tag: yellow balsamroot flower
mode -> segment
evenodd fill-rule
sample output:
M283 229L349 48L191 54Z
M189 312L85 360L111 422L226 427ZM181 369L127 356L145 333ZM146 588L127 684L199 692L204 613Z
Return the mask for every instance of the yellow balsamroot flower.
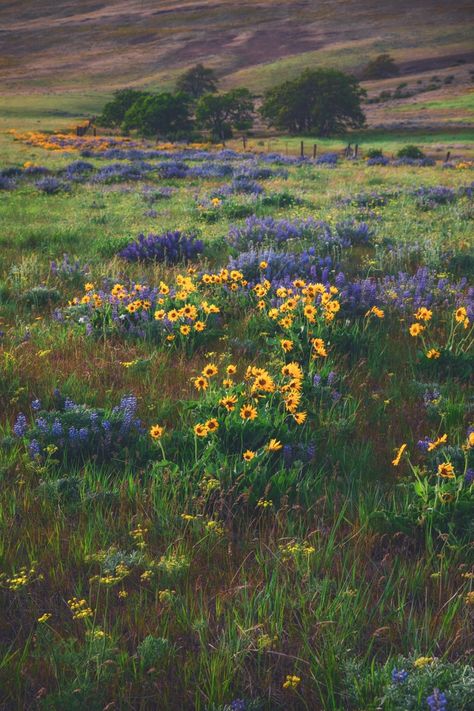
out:
M327 351L323 339L319 338L313 338L311 341L314 349L313 358L322 357L327 357Z
M288 412L295 413L301 399L301 394L297 391L291 391L288 395L284 400L285 406Z
M196 436L201 437L206 437L208 433L208 429L205 424L199 423L194 427L194 432Z
M213 418L208 420L205 424L206 428L207 428L208 432L214 432L219 428L219 424L217 419Z
M300 425L304 424L304 423L307 418L307 412L301 411L303 412L298 412L293 414L293 417L297 424Z
M240 412L240 417L244 420L253 420L257 418L258 413L256 408L250 404L246 404L241 407Z
M179 318L179 314L177 310L176 309L172 309L167 313L167 317L170 322L176 322Z
M474 591L469 591L464 599L466 604L469 605L474 605Z
M372 314L376 316L378 318L383 319L385 314L383 310L378 308L377 306L373 306L365 315L365 317L367 317Z
M413 337L417 337L424 329L425 331L425 326L419 323L415 323L410 326L409 331L410 335Z
M282 328L287 329L291 328L291 327L293 323L293 319L289 316L287 316L279 320L279 324Z
M428 445L427 451L430 452L434 450L439 446L446 443L447 441L448 436L447 434L443 434L443 435L439 437Z
M255 380L252 387L252 391L259 390L265 392L275 392L275 385L270 375L264 372L264 373L258 375Z
M197 316L197 307L192 304L185 304L180 311L181 315L192 320L195 320Z
M430 349L430 350L426 352L426 357L429 359L437 359L441 356L440 351L439 351L435 349Z
M84 289L86 292L93 291L95 287L93 283L89 283L89 282L84 285Z
M286 689L296 689L299 685L301 681L301 677L294 675L287 675L286 678L285 682L283 684L283 688Z
M202 307L204 311L206 314L219 313L220 311L219 307L213 304L209 304L206 302L202 302Z
M287 339L280 339L280 344L282 348L285 352L289 352L294 349L293 348L293 343L291 340Z
M212 377L218 373L218 369L216 365L212 363L209 363L203 368L202 373L205 376L209 378Z
M332 300L327 303L326 307L327 311L328 311L333 314L338 313L340 309L340 305L339 301L333 300Z
M407 444L403 443L400 447L395 457L392 461L392 465L396 467L397 466L398 466L401 460L401 458L407 446Z
M451 479L455 479L455 473L453 465L449 462L445 462L438 465L437 474L442 478Z
M221 204L221 200L219 198L215 197L211 199L211 204L215 207L219 206Z
M229 375L233 375L236 374L237 370L237 366L233 364L229 364L226 369L226 373Z
M150 428L149 432L151 437L156 440L160 439L163 435L164 429L162 426L158 425L154 425Z
M223 398L218 403L222 406L229 412L233 411L235 409L235 405L237 401L237 397L234 395L230 396L227 396Z
M189 335L190 331L191 333L191 328L189 325L185 324L184 324L180 326L180 333L185 336Z
M291 362L283 366L281 370L282 375L287 376L293 378L297 380L303 380L303 372L301 366L296 362Z
M414 667L417 668L422 668L427 665L433 662L434 658L433 657L429 657L421 656L414 661Z
M469 434L467 440L467 446L470 448L474 448L474 430L472 430Z
M312 323L314 323L317 312L317 311L316 307L310 304L307 304L304 308L304 314L307 319Z
M170 290L169 286L162 281L161 281L159 285L159 290L160 294L167 295L169 294Z
M199 376L193 379L193 382L194 386L198 391L207 389L209 385L209 382L207 378L202 375Z
M257 454L253 451L248 449L242 455L244 460L248 462L252 460L256 455Z
M197 320L199 321L196 321L193 327L195 331L200 332L204 331L206 327L206 325L203 321Z
M455 320L459 323L463 323L467 317L467 311L465 307L459 307L455 312Z
M223 378L222 384L225 389L229 389L230 388L234 385L234 381L230 378L225 378L224 380Z
M432 311L428 309L425 307L420 307L414 315L414 317L418 320L424 321L428 321L431 320L432 316Z
M262 260L259 265L260 269L264 270L265 269L268 267L268 263L266 261Z
M272 438L268 443L266 447L267 451L271 452L275 452L280 450L283 446L280 441L274 438Z

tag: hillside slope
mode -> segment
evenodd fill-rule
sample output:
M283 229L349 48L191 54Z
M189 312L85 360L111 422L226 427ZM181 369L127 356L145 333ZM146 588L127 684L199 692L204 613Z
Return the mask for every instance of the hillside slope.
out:
M455 76L440 92L428 95L430 102L451 100L471 86L474 55L472 36L474 6L469 1L449 2L442 0L399 0L396 4L391 0L298 0L286 1L180 0L78 0L24 0L20 3L7 0L0 4L0 79L6 93L76 90L106 92L125 84L150 87L171 86L178 72L199 60L217 69L223 88L241 83L258 92L286 77L293 76L306 66L335 66L358 73L369 57L388 50L401 66L401 76L395 83L411 77L417 82L429 81L430 74ZM391 108L378 106L378 123L392 113ZM379 91L378 82L367 86L372 94ZM409 109L405 121L413 119L413 109Z

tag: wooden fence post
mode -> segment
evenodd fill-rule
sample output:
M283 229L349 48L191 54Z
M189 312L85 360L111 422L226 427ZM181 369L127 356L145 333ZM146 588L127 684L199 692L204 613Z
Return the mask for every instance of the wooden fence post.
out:
M448 162L449 161L451 156L451 152L449 151L448 150L446 157L445 162Z
M304 143L305 142L301 141L300 148L300 155L303 159L304 155Z
M243 148L245 152L246 149L246 138L244 135L242 138L243 144Z
M315 160L317 155L317 144L313 144L313 160Z
M357 160L358 155L358 151L359 147L357 143L355 146L354 154L354 158L356 158Z

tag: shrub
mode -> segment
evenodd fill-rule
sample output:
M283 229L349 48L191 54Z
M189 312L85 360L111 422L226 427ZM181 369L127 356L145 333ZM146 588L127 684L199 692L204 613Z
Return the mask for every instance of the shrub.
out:
M401 148L397 153L398 158L407 158L411 159L418 160L422 159L426 157L424 153L421 149L414 145L410 144Z
M58 302L60 299L60 295L57 289L44 286L36 286L24 293L21 298L24 303L30 306L42 307L48 304Z

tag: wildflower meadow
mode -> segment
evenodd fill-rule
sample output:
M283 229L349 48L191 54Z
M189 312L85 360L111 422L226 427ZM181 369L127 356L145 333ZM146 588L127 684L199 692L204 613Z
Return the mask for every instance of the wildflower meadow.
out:
M79 136L67 132L13 131L4 138L8 150L0 168L0 706L9 710L312 711L473 711L474 529L473 273L474 162L468 157L397 157L365 147L348 158L333 144L313 157L237 145L173 144L109 135Z

